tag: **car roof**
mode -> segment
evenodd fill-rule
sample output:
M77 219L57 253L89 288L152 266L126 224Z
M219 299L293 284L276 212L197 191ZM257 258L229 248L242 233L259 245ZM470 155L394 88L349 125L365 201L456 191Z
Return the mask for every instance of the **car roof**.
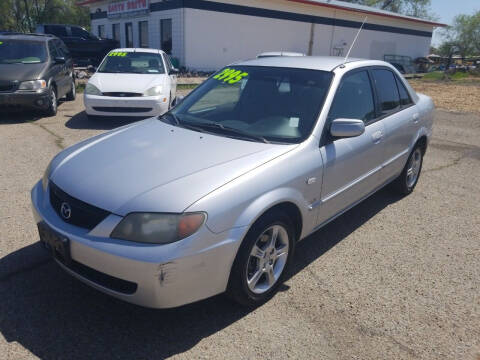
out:
M1 35L0 33L0 38L4 40L8 39L13 40L25 40L43 42L49 39L56 38L56 37L51 35L45 34L34 34L12 33L2 33Z
M372 66L378 64L378 61L354 58L350 58L345 62L345 57L323 56L294 56L284 57L279 56L277 57L268 57L260 58L238 62L234 65L257 66L284 67L289 68L298 68L327 71L332 71L337 67L345 63L360 62L367 62L364 66L368 67L368 62L372 62Z
M153 53L163 53L163 51L159 49L149 48L119 48L117 49L111 50L111 52L134 52Z

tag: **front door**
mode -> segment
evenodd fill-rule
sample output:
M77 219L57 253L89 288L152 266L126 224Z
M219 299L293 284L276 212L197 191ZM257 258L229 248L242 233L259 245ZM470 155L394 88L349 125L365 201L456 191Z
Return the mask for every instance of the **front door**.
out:
M321 192L321 206L318 212L317 225L321 224L348 208L376 189L380 184L380 172L384 155L384 148L383 137L385 132L383 122L376 120L376 114L374 98L369 74L366 69L360 69L346 74L341 81L328 115L320 150L324 164L324 174ZM336 139L329 136L329 128L331 121L340 118L359 119L365 121L365 132L361 135L356 137Z

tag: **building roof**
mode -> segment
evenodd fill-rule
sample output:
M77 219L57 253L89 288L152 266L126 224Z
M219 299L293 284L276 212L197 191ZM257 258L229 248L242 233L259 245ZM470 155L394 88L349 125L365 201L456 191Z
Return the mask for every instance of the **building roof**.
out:
M423 19L404 15L368 6L355 4L336 0L286 0L288 1L306 4L337 9L353 12L368 14L398 19L431 25L437 27L445 27L445 24ZM105 0L79 0L76 5L86 5L103 1Z
M337 9L354 12L374 15L405 20L415 22L431 25L437 27L444 27L448 25L436 22L415 17L405 15L368 6L345 2L346 1L330 0L288 0L288 1L319 6Z

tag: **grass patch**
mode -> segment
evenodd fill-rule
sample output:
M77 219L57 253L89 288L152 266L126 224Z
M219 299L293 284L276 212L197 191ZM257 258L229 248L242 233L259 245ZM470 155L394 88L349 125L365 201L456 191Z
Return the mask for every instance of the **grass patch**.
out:
M177 90L192 90L196 88L199 84L177 84Z
M79 93L83 93L86 85L85 83L77 83L76 86L76 92Z
M450 80L458 81L472 79L476 78L474 75L467 72L457 71L457 72L450 74L449 75ZM440 81L445 80L444 77L444 72L442 71L436 71L425 74L422 79L432 81Z

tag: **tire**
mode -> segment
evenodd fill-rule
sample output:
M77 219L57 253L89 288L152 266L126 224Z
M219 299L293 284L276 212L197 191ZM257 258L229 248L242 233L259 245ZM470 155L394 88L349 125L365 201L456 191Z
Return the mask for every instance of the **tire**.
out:
M245 306L258 306L268 300L275 294L287 275L293 259L295 244L295 231L290 219L284 212L274 211L263 216L255 222L243 240L231 270L227 291L227 295L236 302ZM272 246L273 233L277 234L274 244L275 250Z
M54 86L50 85L49 90L49 105L47 109L45 111L46 116L55 116L57 113L58 102L56 90Z
M418 143L412 151L402 172L392 183L391 189L402 195L409 195L414 189L419 179L423 163L423 159L424 151L422 147Z
M66 95L67 102L68 101L74 101L76 98L76 85L75 80L72 76L71 87L70 93L69 91Z

